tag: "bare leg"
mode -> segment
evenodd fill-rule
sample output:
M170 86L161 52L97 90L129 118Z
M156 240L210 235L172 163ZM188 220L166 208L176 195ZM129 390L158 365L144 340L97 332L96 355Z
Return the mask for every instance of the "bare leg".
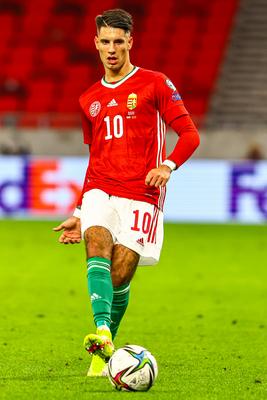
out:
M85 241L87 258L96 257L100 257L105 258L111 260L113 247L113 241L112 237L110 233L106 228L99 226L94 226L89 228L85 232L84 237Z
M113 247L111 272L113 287L118 287L122 285L130 282L133 277L137 267L139 260L140 256L134 251L122 245L118 244Z

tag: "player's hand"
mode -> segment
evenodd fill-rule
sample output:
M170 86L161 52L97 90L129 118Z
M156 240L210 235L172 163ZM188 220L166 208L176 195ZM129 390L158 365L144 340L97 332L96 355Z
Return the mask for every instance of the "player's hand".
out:
M170 178L171 172L172 172L170 168L165 165L161 165L157 168L153 168L155 169L150 170L146 177L145 182L146 185L150 186L161 187L159 186L164 187Z
M52 229L57 232L63 230L63 232L60 236L59 238L59 242L65 244L73 244L80 243L81 239L81 230L80 219L76 217L72 216L56 227Z

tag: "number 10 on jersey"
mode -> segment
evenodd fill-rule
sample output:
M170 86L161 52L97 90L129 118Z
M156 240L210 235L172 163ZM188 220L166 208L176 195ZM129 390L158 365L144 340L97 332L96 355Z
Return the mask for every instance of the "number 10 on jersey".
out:
M104 119L104 120L106 124L106 128L107 134L106 132L105 140L109 140L113 138L113 137L117 138L121 138L123 135L123 117L120 115L115 115L114 117L106 116Z

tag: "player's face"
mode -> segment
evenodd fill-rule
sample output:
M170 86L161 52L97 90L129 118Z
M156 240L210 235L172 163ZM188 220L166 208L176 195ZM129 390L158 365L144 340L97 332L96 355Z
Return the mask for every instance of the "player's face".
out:
M99 51L100 57L105 69L110 70L115 72L120 70L125 64L129 63L129 50L131 49L133 40L129 33L127 33L122 29L118 28L106 27L102 27L98 33L98 34L95 38L95 44L98 51Z

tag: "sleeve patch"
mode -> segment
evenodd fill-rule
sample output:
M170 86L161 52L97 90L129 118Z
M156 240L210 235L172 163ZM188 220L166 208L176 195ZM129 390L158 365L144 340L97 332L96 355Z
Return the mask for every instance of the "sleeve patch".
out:
M180 101L182 99L180 95L177 91L174 91L172 95L172 100L173 102Z

